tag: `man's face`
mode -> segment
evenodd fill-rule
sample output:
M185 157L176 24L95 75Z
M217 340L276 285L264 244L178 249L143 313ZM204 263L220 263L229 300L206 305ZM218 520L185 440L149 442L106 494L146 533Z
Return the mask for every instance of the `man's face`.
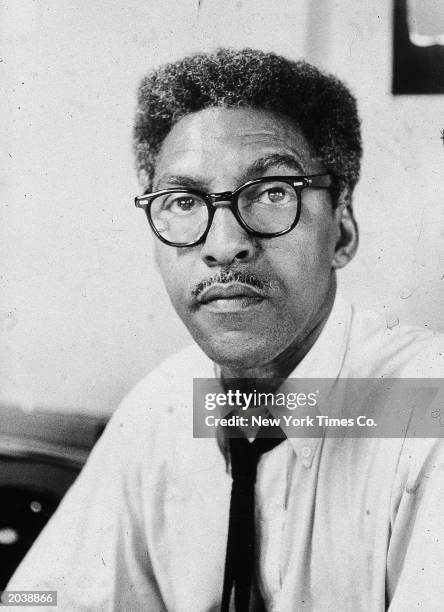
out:
M332 263L339 234L337 217L333 210L328 190L304 189L301 216L296 228L284 235L272 238L258 238L250 235L241 227L228 207L217 208L211 227L204 243L193 247L175 248L155 240L156 259L172 303L194 338L211 359L223 366L235 368L250 368L268 364L275 360L291 345L297 345L316 326L334 282ZM174 126L163 142L156 165L154 184L156 190L172 187L193 187L209 193L231 191L245 182L262 176L316 174L324 171L303 135L286 118L255 109L218 109L214 108L188 115ZM240 273L241 282L227 280L236 276L217 276L222 272ZM251 283L245 279L244 274L251 275Z

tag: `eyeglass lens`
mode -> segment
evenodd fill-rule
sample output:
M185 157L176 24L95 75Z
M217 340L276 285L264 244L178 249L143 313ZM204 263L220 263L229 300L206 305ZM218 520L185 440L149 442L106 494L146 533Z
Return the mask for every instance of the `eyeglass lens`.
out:
M262 233L278 233L290 227L293 223L296 217L298 209L298 199L295 189L289 184L279 181L270 181L254 184L246 187L239 193L237 202L239 214L242 219L252 230ZM158 196L151 201L151 219L158 233L167 241L184 244L198 241L203 235L207 229L209 218L209 212L205 200L194 194L183 191Z

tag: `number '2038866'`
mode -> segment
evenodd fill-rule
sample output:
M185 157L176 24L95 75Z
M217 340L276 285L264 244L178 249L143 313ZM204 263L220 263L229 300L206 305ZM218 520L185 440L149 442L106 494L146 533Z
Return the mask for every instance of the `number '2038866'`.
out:
M4 591L0 593L0 606L21 606L25 605L30 606L57 606L57 591Z

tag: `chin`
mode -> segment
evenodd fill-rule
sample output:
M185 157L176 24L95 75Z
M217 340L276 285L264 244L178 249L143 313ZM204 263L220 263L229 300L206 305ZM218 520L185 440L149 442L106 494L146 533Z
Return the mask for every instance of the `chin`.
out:
M213 337L204 337L197 333L194 338L201 348L210 359L222 367L226 367L232 369L246 369L255 368L271 361L274 356L273 345L270 338L265 335L255 335L238 331L226 331ZM277 347L275 353L279 353Z

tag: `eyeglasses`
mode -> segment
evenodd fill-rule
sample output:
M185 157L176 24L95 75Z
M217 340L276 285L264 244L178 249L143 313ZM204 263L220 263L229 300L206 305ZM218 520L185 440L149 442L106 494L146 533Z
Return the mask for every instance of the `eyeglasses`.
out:
M305 188L328 189L332 186L332 175L326 174L301 176L275 176L260 178L246 182L234 191L207 194L195 189L173 188L145 194L135 198L135 206L144 209L153 232L163 242L174 247L187 247L196 245L204 241L209 231L217 207L228 206L243 229L250 235L265 238L281 236L291 231L296 225L301 214L302 192Z

